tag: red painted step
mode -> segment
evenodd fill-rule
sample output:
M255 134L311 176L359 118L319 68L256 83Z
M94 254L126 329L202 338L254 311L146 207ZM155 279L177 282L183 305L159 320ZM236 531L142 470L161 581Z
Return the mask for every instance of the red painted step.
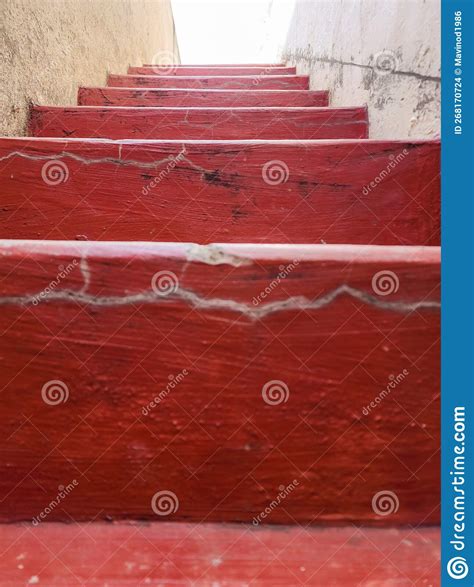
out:
M286 63L254 63L220 64L181 64L167 64L162 67L173 67L177 68L190 67L200 67L215 68L219 68L223 67L231 69L237 67L254 67L267 68L282 67L286 67ZM155 67L157 64L143 64L143 67Z
M78 93L78 105L151 107L155 106L180 107L264 107L268 106L289 107L324 107L329 105L329 91L288 90L219 90L177 89L129 88L103 87L80 87Z
M173 65L160 65L158 66L130 66L128 69L128 74L135 75L155 75L195 76L237 75L238 76L249 75L253 76L270 75L296 75L296 67L232 67L226 66L222 67L188 66L177 67Z
M440 220L439 141L410 141L212 142L121 142L76 140L28 139L0 139L0 233L4 238L192 241L203 243L219 241L240 242L400 244L439 245Z
M275 89L279 90L290 89L309 90L309 77L304 75L256 76L192 76L188 77L182 76L157 76L145 75L139 76L115 74L108 74L107 86L124 87L152 87L215 89Z
M29 132L32 136L45 137L81 137L123 139L157 139L198 140L299 139L368 138L368 120L366 107L341 108L165 108L103 107L84 106L66 107L33 106L30 112Z
M0 242L0 327L3 334L0 375L2 418L0 426L0 516L3 521L26 520L40 514L61 485L78 482L62 502L48 514L48 521L129 518L156 518L155 510L165 506L156 495L159 491L172 492L172 520L253 521L283 491L284 503L263 520L270 523L349 522L382 525L438 523L439 515L439 247L284 246L280 245L218 245L210 247L182 244L4 241Z
M162 522L151 524L65 524L45 523L33 529L30 525L5 525L0 528L0 573L6 585L37 585L78 587L156 585L215 587L219 585L263 587L299 585L322 586L372 586L406 585L423 587L439 585L439 530L432 528L375 529L361 528L306 528L297 526L276 528L217 524L196 524Z

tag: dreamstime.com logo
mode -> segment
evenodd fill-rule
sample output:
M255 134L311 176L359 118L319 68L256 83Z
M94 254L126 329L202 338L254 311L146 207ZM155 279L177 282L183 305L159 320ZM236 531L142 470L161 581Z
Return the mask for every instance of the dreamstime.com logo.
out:
M378 272L373 276L372 281L372 288L375 293L380 296L386 296L397 292L399 288L399 279L397 275L392 271L388 270L383 270Z
M378 492L373 496L372 501L372 508L375 514L382 516L387 516L393 514L397 512L399 508L399 501L398 497L394 492L387 490L383 490Z
M69 390L67 385L63 381L59 380L50 380L44 384L41 391L41 395L43 400L46 404L54 406L63 403L67 402L69 395Z
M373 60L373 68L376 74L383 76L390 74L397 70L399 66L399 60L397 56L393 51L389 50L385 50L375 54Z
M375 178L362 188L362 194L366 196L388 177L397 166L408 156L410 152L408 149L404 148L401 152L396 155L392 154L389 156L389 162L384 169L381 170Z
M64 279L71 273L78 264L77 258L75 259L66 266L60 265L58 274L57 274L55 279L50 282L47 287L42 290L39 294L35 295L32 301L32 305L36 306L51 294L61 282Z
M287 485L283 485L283 484L279 486L279 492L274 500L273 499L267 507L255 517L254 517L252 521L253 525L258 526L262 521L265 518L272 513L274 509L278 507L281 503L299 484L298 480L295 479Z
M267 67L253 79L252 84L257 86L258 85L259 85L262 79L267 75L272 73L272 69L271 67Z
M394 389L401 383L404 381L405 377L409 375L409 372L405 367L401 372L396 375L391 374L389 377L389 381L385 388L366 406L363 408L362 413L366 416L382 402L391 392Z
M279 266L279 272L276 277L276 278L271 281L258 295L253 297L252 302L254 306L257 306L265 299L280 285L283 280L287 278L292 271L298 266L299 262L296 258L290 263L284 266L283 264Z
M163 297L169 296L177 291L179 287L179 281L177 275L171 271L163 270L154 274L152 278L151 285L153 290L158 296Z
M67 166L63 161L56 160L52 160L47 162L42 166L41 175L42 178L45 183L50 186L55 186L66 182L69 178L69 170Z
M288 401L290 392L288 387L286 383L280 380L271 380L266 383L263 387L261 392L264 402L272 406L278 405L284 403Z
M187 152L186 148L187 147L183 146L180 152L175 156L171 154L168 158L168 162L165 168L160 171L147 185L142 188L142 195L147 196L153 188L154 188L164 179L165 179L178 164L178 163L184 159Z
M79 485L79 482L74 478L73 481L67 485L59 485L58 490L59 490L57 495L42 511L38 516L33 517L32 521L32 525L37 526L41 523L41 521L45 520L50 513L52 513L55 508L59 506L62 501L73 491L73 489Z
M158 406L171 392L189 373L188 369L184 369L176 375L172 374L168 375L168 382L166 386L160 391L156 397L145 406L143 407L141 411L144 416L148 415L152 409Z
M154 72L158 75L162 75L166 76L173 75L177 68L176 63L177 59L174 53L170 51L159 51L152 57L151 64Z
M151 502L151 506L154 513L159 516L167 516L174 513L178 510L179 506L179 502L178 498L175 493L169 490L160 490L153 495Z
M447 564L447 573L451 578L459 580L464 578L468 575L469 569L468 565L465 558L460 556L458 556L450 559Z
M285 162L280 160L272 160L265 163L262 168L262 177L266 184L273 186L278 185L284 183L288 180L289 176L289 169Z
M455 406L453 412L453 426L452 437L454 441L452 449L452 470L450 470L452 493L449 498L452 504L452 515L450 522L446 521L446 531L452 535L449 543L457 552L462 551L466 548L467 532L467 524L466 503L468 496L468 485L466 481L466 448L468 438L465 406ZM469 568L465 558L461 556L454 556L447 562L447 572L450 577L457 580L465 578L469 572Z

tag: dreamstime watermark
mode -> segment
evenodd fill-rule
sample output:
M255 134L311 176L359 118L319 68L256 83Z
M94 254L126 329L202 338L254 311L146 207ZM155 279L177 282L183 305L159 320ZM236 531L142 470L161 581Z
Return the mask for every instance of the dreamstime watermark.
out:
M386 296L397 292L399 288L399 279L397 275L393 271L389 270L381 270L374 275L372 279L372 288L375 294L382 296Z
M142 188L142 195L145 196L149 194L151 190L155 188L162 180L166 178L177 165L179 162L183 160L187 153L186 147L184 145L181 151L175 156L171 154L168 158L168 162L165 168L160 171L147 185Z
M288 402L290 391L288 385L284 381L278 380L271 380L264 384L261 391L262 397L266 404L273 406Z
M162 75L166 76L173 75L177 69L176 64L178 60L173 52L164 50L156 53L152 58L151 62L151 66L154 72L158 75Z
M377 75L385 76L392 73L398 69L399 64L399 60L395 52L390 50L385 50L375 54L373 58L373 69Z
M41 392L42 399L46 404L54 406L63 403L67 402L69 395L69 390L67 384L60 380L50 380L43 385Z
M269 74L271 74L273 70L273 68L269 67L267 67L262 71L252 80L252 84L257 86L258 85L259 85L263 78Z
M166 270L162 270L154 274L152 278L151 285L153 290L158 296L163 297L169 296L177 291L179 287L179 282L178 278L174 272Z
M466 504L468 497L466 479L466 447L467 441L466 410L465 406L455 406L453 413L453 425L452 438L454 442L453 446L451 478L452 494L449 500L452 505L448 506L452 512L452 521L445 523L446 533L450 533L451 538L449 542L450 546L459 553L466 549L466 539L469 534L467 529L468 519L466 512ZM447 572L450 577L456 579L462 579L468 575L469 567L466 558L458 555L451 558L447 564Z
M254 306L257 306L265 299L280 285L283 280L287 278L290 273L299 265L299 261L295 259L292 262L286 265L279 265L279 272L275 278L258 295L253 297L252 302Z
M179 507L179 501L177 495L173 492L169 490L160 490L153 495L151 502L151 506L154 513L159 516L167 516L177 511Z
M159 405L170 393L177 385L183 381L183 380L189 373L188 369L184 369L176 375L172 374L168 375L168 382L166 386L159 392L157 396L145 406L141 410L143 415L146 416L150 413L150 411Z
M80 484L75 478L72 482L65 486L61 485L58 486L59 491L56 497L36 516L32 518L32 525L37 526L44 520L46 519L48 515L52 513L56 507L58 507L63 500Z
M447 573L451 578L459 580L465 578L469 572L469 568L465 557L458 556L450 559L447 564Z
M386 179L399 164L408 156L410 152L408 149L404 148L401 152L396 155L392 154L389 157L389 162L371 182L363 187L362 192L365 197L382 182Z
M387 490L383 490L378 492L373 496L372 501L372 508L375 514L382 516L387 516L393 514L397 512L399 508L399 500L397 495L392 491Z
M79 263L77 259L75 259L65 267L62 265L59 266L59 271L55 279L50 282L47 287L43 289L40 293L34 296L31 303L35 306L37 305L51 294L61 282L64 279L72 272Z
M394 389L409 375L409 372L405 367L401 372L396 375L391 374L389 377L389 381L385 388L366 406L363 408L362 413L366 416L382 402L391 392Z
M42 178L45 183L50 186L55 186L66 182L69 178L69 170L67 165L63 161L57 160L52 160L47 162L42 166L41 175Z
M278 160L270 160L263 165L262 170L262 177L266 184L273 186L278 185L284 183L288 180L289 176L289 169L287 165L284 161Z
M287 496L294 491L299 484L298 480L295 479L287 485L279 485L279 492L274 500L272 500L268 506L261 512L257 516L253 518L252 525L258 526L262 521L264 519L272 513L274 509L278 507Z

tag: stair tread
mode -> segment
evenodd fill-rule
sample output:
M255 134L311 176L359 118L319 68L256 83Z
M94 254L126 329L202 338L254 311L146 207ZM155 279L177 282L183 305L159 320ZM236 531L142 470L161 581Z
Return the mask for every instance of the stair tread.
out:
M35 528L25 524L0 526L0 573L4 586L34 584L51 586L90 587L109 584L118 587L141 585L163 585L211 587L218 585L234 587L251 584L260 587L286 586L304 584L323 586L385 585L394 584L433 587L438 584L440 567L439 530L435 528L399 529L374 529L346 527L328 529L296 527L256 527L248 526L159 522L150 524L58 524L45 522Z
M439 244L440 222L439 141L376 141L372 140L294 141L152 141L26 138L0 140L0 174L3 184L2 207L0 211L1 235L11 238L73 239L78 235L97 240L194 240L202 244L215 241L245 242L334 243L343 242L383 244ZM363 189L400 156L404 157L375 188ZM55 171L62 172L64 181L46 181ZM38 206L44 213L38 217Z

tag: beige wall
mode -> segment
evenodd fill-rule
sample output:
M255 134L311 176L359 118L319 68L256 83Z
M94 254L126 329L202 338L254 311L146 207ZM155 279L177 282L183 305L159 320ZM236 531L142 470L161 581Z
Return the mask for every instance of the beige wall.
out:
M0 135L12 136L24 134L29 102L45 105L72 105L76 103L78 85L105 85L107 71L125 73L129 64L139 65L145 62L151 62L154 55L160 52L173 52L179 57L175 36L170 0L1 0L0 11L0 75L2 82L0 93Z
M292 15L288 21L288 30L281 54L290 64L298 66L298 73L311 74L311 88L316 89L330 89L333 105L340 106L368 104L371 127L371 138L437 137L440 130L440 0L296 0ZM282 2L288 4L288 0L275 0L272 10Z

